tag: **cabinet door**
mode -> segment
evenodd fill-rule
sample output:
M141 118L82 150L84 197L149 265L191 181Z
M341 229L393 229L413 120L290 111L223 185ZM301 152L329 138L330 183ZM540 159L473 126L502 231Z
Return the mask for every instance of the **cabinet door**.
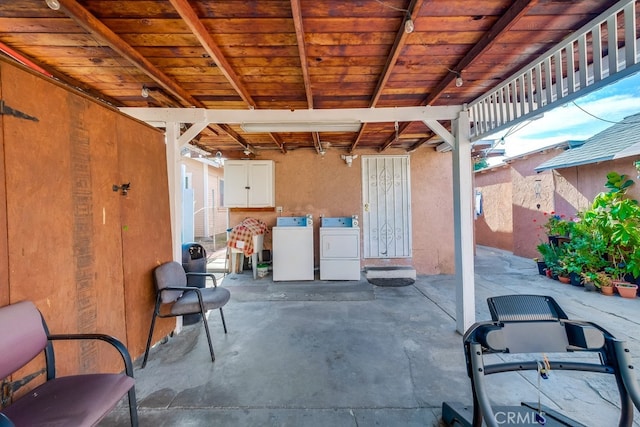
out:
M275 205L273 187L274 187L273 162L271 161L254 161L249 163L248 176L248 180L250 189L248 195L247 207L271 207Z
M246 161L231 161L225 161L224 170L224 180L225 192L224 203L225 207L246 207L247 205L248 180L247 175L248 165Z

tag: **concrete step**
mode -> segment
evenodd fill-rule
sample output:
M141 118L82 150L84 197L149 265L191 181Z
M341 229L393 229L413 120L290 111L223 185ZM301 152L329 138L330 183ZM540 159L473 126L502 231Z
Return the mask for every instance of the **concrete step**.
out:
M365 268L365 272L367 279L401 279L403 278L416 280L416 272L414 268L410 266L394 266L384 267L370 266Z

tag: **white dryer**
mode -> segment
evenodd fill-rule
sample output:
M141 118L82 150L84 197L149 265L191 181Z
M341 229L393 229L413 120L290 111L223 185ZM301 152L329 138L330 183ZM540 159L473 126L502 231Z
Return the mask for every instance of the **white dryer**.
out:
M360 230L358 226L357 215L352 217L322 218L320 230L320 280L360 280L361 276L360 259Z
M301 217L277 217L276 226L272 228L272 259L273 281L314 280L314 255L313 232L313 221L311 215Z

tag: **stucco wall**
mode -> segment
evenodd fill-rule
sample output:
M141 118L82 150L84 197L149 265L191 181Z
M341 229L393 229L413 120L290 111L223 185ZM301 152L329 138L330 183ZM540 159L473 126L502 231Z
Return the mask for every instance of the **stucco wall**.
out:
M261 152L259 159L271 159L275 161L276 205L283 207L283 216L299 216L311 213L316 220L314 225L315 265L319 265L319 216L348 216L356 214L362 217L362 177L361 158L355 159L349 168L340 157L344 152L329 149L323 158L311 150L292 151L285 154L277 152ZM419 274L449 274L454 272L453 217L452 194L451 155L424 148L410 155L411 178L413 258L409 259L362 260L362 266L375 265L412 265ZM255 211L232 209L230 213L230 227L234 226L248 216L263 220L271 228L276 224L276 213L272 211ZM271 233L265 237L265 247L271 248ZM387 155L407 154L403 151L388 150ZM381 155L376 152L368 152L358 151L359 155Z
M482 195L483 205L483 213L476 218L475 222L476 244L494 247L509 251L513 251L512 214L512 195L511 172L509 167L504 166L484 171L475 173L474 177L475 187Z
M576 213L589 207L594 197L600 192L605 191L606 175L610 170L627 175L637 183L628 190L629 197L640 199L640 185L636 176L637 172L633 163L636 158L630 158L555 170L549 170L537 173L534 168L562 152L556 149L531 154L515 159L506 166L475 173L475 188L482 191L484 199L484 215L478 218L475 223L476 241L480 244L512 251L515 255L532 258L539 256L536 247L538 243L548 241L543 225L552 213L564 216L568 219L575 217Z
M183 157L182 162L186 167L186 172L192 174L192 183L194 195L194 236L197 238L211 238L215 235L225 233L227 228L227 209L223 207L220 202L220 182L223 181L223 169L209 165L193 159ZM207 180L205 186L205 175ZM215 192L215 200L213 195Z

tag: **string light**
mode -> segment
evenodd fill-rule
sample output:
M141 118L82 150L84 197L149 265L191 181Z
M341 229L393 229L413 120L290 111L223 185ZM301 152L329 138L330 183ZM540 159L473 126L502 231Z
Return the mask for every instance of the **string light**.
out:
M61 6L58 0L45 0L46 3L49 8L53 10L59 10Z

